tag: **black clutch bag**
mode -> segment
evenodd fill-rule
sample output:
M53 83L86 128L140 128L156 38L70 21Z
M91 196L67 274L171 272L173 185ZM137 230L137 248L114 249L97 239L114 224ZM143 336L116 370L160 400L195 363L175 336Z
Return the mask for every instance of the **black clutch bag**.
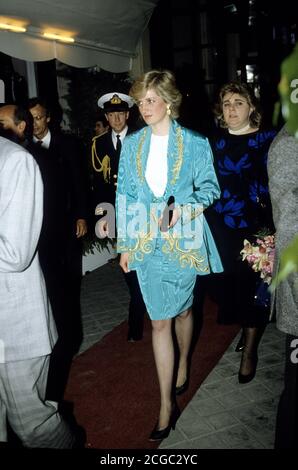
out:
M170 224L172 219L175 201L175 200L174 196L170 196L168 200L165 208L162 215L162 220L161 224L160 229L161 232L165 232L168 231L169 225Z

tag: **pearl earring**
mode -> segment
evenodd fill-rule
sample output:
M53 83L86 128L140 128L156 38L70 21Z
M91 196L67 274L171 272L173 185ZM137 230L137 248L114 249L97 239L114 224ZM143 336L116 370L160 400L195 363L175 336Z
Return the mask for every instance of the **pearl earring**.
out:
M170 105L168 103L167 105L167 115L170 115L171 113Z

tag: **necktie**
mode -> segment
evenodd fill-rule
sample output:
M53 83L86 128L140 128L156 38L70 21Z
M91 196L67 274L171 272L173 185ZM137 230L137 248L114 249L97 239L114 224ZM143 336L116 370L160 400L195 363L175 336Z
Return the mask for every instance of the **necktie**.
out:
M37 142L36 140L36 144L38 147L42 147L43 141L42 140L38 140Z
M120 154L121 148L122 146L120 136L118 133L116 136L117 137L116 148L117 153Z

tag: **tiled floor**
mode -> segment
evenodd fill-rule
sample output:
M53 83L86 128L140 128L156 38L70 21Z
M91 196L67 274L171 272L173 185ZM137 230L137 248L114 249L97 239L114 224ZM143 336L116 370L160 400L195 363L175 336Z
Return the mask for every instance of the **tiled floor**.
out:
M241 353L233 352L239 337L235 339L216 366L212 371L183 412L177 423L176 429L170 433L169 437L160 444L161 449L273 449L276 410L279 397L282 387L284 358L283 353L284 347L284 335L277 330L274 324L269 324L265 332L259 348L259 360L257 373L255 379L247 384L239 384L237 376ZM84 276L82 287L82 304L84 339L80 352L84 351L97 342L106 334L123 321L127 319L127 308L129 296L123 276L118 266L108 264Z
M125 281L121 271L118 265L108 263L100 268L87 274L83 278L81 294L82 316L84 339L80 349L81 353L90 347L123 321L127 320L129 295Z
M161 444L160 448L191 449L257 449L262 448L273 449L276 411L279 397L282 388L283 368L283 335L276 330L275 325L271 324L266 329L259 351L259 360L257 373L255 379L247 384L239 384L237 378L239 361L241 353L235 353L234 349L237 339L233 342L217 365L209 375L185 410L177 423L177 429Z

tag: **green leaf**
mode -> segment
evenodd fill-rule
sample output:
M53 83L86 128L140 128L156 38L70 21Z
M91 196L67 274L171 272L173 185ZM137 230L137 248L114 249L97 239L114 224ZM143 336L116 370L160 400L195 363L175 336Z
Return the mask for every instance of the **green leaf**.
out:
M291 54L282 62L281 69L281 79L278 88L281 100L282 112L284 119L285 119L288 132L298 138L298 42Z
M280 264L280 268L278 273L272 281L270 288L271 291L273 291L279 283L285 279L290 274L294 272L298 272L298 234L289 245L289 246L284 249L281 255Z

